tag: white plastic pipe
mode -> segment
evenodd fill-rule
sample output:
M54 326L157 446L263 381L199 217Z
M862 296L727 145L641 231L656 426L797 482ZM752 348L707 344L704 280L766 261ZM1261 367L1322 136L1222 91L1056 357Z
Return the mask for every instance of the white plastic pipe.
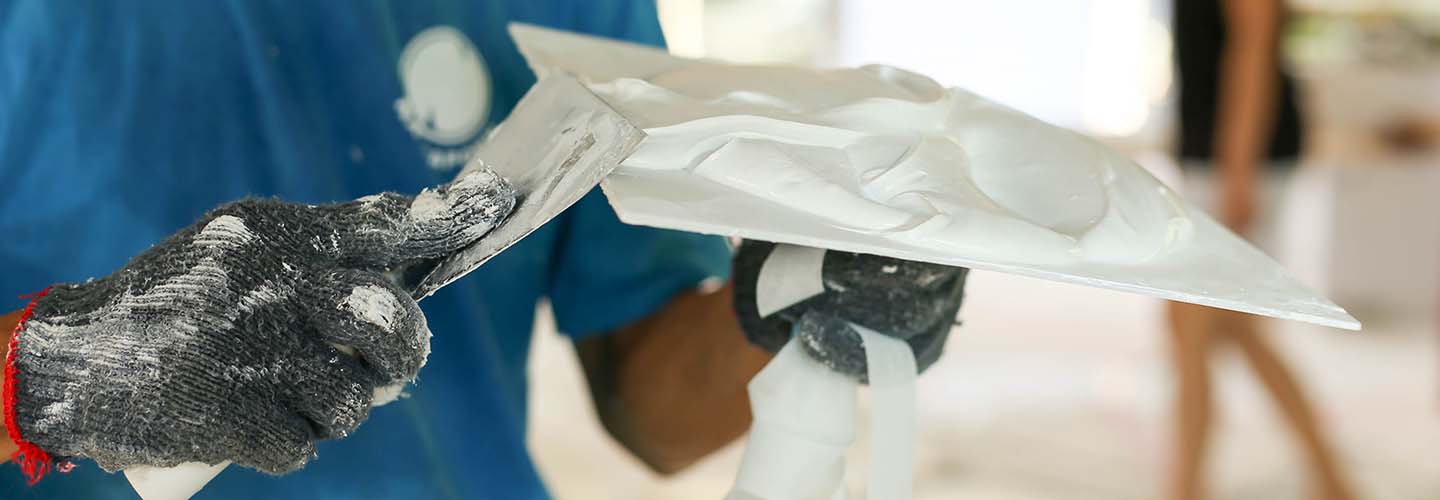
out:
M185 463L169 468L138 466L125 469L124 474L136 492L144 500L188 500L231 463L227 461L215 465L211 465L195 462Z
M813 360L791 340L748 385L754 419L736 481L726 500L844 500L850 498L845 488L845 451L854 440L857 382ZM908 500L913 487L914 389L916 367L912 351L906 343L857 326L865 345L873 399L871 469L866 499L876 500Z
M822 365L810 357L792 340L782 348L774 359L753 378L748 387L754 417L745 452L729 500L829 500L846 498L842 487L844 479L844 453L854 439L857 382Z
M917 376L917 368L912 349L904 342L852 324L861 334L866 354L872 406L871 431L871 469L866 498L870 500L908 499L912 497L915 426L915 380Z

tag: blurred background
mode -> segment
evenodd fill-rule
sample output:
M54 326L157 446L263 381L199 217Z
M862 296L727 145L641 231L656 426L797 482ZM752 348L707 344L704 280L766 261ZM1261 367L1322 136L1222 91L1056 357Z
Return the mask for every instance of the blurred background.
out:
M1440 494L1440 359L1436 314L1440 307L1440 39L1440 3L1432 0L1291 0L1281 35L1281 64L1294 79L1307 135L1299 162L1279 182L1286 196L1264 200L1276 214L1270 252L1307 283L1351 311L1366 325L1363 334L1268 320L1265 334L1299 379L1359 499L1438 499ZM1159 300L977 271L945 357L920 379L916 497L920 499L1164 499L1174 456L1172 402L1175 396L1164 307ZM842 66L881 62L917 71L1108 142L1166 179L1176 179L1177 84L1172 37L1173 0L660 0L661 16L673 53L734 61ZM532 358L530 447L558 499L693 499L722 497L733 479L743 441L676 477L657 478L610 441L593 418L577 418L593 411L570 345L555 335L543 312ZM1302 453L1267 395L1236 353L1219 352L1212 365L1216 406L1206 479L1213 499L1314 499ZM862 472L867 451L863 433L849 463Z

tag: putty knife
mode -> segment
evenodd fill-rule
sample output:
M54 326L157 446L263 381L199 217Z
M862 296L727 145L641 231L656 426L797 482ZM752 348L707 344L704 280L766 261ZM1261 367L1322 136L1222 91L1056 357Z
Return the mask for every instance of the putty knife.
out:
M465 275L563 212L592 189L637 147L646 135L570 76L558 75L542 79L522 98L508 118L483 141L470 165L482 162L511 182L519 194L518 203L506 220L475 243L446 258L400 271L398 280L418 301ZM188 463L169 468L133 467L125 470L126 477L143 500L184 500L190 498L229 464ZM472 167L467 167L456 178L466 175Z

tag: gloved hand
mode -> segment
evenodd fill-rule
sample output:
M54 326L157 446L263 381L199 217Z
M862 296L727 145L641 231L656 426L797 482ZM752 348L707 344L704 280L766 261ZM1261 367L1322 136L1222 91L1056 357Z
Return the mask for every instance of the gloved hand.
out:
M33 303L33 313L18 326L8 362L6 422L31 468L46 469L50 457L88 457L110 472L134 465L169 466L184 462L218 463L227 460L276 475L302 467L314 453L316 440L346 436L367 417L375 392L412 381L428 356L430 332L415 301L383 273L409 263L443 257L481 237L508 215L516 200L512 187L492 171L482 170L414 198L388 193L332 205L303 205L265 199L247 199L218 207L195 224L145 251L110 276L80 284L57 285Z
M751 342L771 352L777 352L794 334L805 352L832 369L866 382L867 365L863 343L851 323L904 340L913 349L918 369L922 371L939 359L949 332L956 322L968 269L878 256L829 250L824 253L821 276L825 291L761 318L757 305L757 284L763 264L777 245L771 242L743 241L734 261L735 304L742 328Z

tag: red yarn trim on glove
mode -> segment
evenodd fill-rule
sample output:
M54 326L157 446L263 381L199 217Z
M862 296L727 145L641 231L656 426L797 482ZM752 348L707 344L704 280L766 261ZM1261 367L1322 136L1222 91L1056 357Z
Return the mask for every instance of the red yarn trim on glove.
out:
M16 424L16 395L17 373L15 362L19 337L25 323L30 317L37 301L52 289L48 287L37 293L20 297L32 299L28 306L24 309L10 338L4 369L4 389L3 408L4 424L9 436L18 448L11 457L19 466L27 478L30 485L34 485L51 470L52 462L50 455L36 445L22 438Z

